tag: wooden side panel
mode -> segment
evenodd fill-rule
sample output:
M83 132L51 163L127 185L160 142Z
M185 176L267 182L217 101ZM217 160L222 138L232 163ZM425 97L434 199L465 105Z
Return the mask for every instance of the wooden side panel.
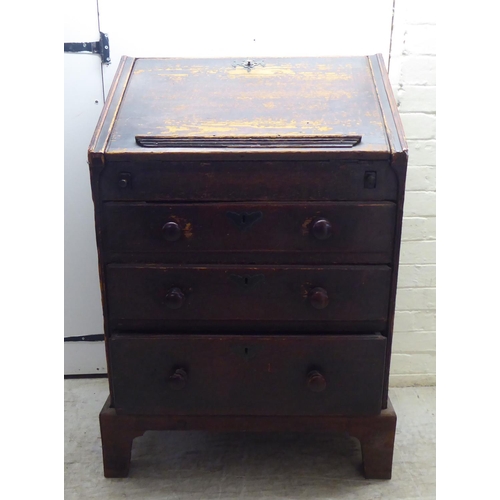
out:
M90 160L97 155L103 155L109 141L111 132L125 92L135 60L136 59L124 56L121 59L106 101L89 146L89 158Z
M397 105L387 73L381 53L369 57L370 64L372 71L375 86L385 126L390 148L392 155L398 155L403 154L407 156L408 148L402 124Z
M384 370L385 338L379 335L341 336L291 336L283 337L261 336L235 336L215 337L199 335L195 336L118 336L111 339L111 363L113 372L114 406L118 412L137 414L204 415L341 415L379 414L381 408L382 383ZM315 393L309 377L314 370L324 379L324 389ZM172 378L178 369L185 373L183 383L172 383Z
M393 271L390 294L387 335L386 370L384 381L383 408L387 408L391 352L395 311L401 240L406 178L408 161L408 148L402 123L398 110L397 105L387 73L382 56L378 54L369 58L380 107L382 111L391 153L391 167L396 178L397 194L397 209L393 253Z
M104 235L104 247L111 260L123 259L123 254L131 254L128 259L170 262L197 262L214 263L235 261L271 263L286 259L297 262L350 263L391 263L396 205L391 202L279 203L211 203L175 204L110 202L104 205L105 230ZM328 232L314 233L324 219ZM169 227L174 232L168 233Z

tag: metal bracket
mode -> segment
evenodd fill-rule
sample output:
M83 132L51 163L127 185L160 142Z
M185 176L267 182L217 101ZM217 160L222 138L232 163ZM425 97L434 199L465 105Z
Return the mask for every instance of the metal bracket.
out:
M110 55L109 42L108 35L104 33L100 32L100 40L95 42L72 42L64 43L64 52L78 53L83 52L87 52L99 55L103 64L109 65L111 62Z

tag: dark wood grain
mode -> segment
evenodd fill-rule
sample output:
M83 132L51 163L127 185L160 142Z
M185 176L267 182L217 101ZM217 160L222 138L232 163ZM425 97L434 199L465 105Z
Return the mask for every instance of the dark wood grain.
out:
M363 322L377 321L383 323L387 320L388 294L391 278L391 269L387 266L329 266L319 267L227 266L203 266L124 265L112 264L107 267L106 273L109 314L114 329L126 329L128 320L161 320L165 329L188 327L190 321L202 320L206 322L229 321L233 324L239 323L241 328L258 328L260 320L280 322L282 329L289 329L295 322L302 322L307 329L314 328L314 323L325 322L332 331L338 330L334 322L352 322L362 327ZM328 305L321 309L314 307L311 292L319 286L328 293ZM173 287L182 292L184 298L182 307L175 309L168 307L166 295L170 294Z
M408 151L397 107L381 55L367 57L269 59L263 64L238 65L230 59L122 59L89 148L89 159L96 228L111 402L100 412L105 477L123 477L128 470L133 439L149 429L251 430L256 431L305 430L349 432L361 441L366 478L390 478L396 417L387 399ZM338 142L340 136L357 138L350 143Z
M385 354L385 338L379 334L350 336L240 336L228 335L222 336L129 335L113 336L111 340L111 361L115 399L114 404L119 413L143 414L212 415L343 415L376 414L380 412ZM322 391L311 390L310 371L318 371L327 383ZM185 382L181 390L172 390L170 377L176 370L183 370Z
M311 156L306 160L298 158L286 161L268 157L267 162L235 157L232 161L215 160L182 161L107 161L107 168L102 171L100 182L102 199L112 201L303 201L339 200L354 201L397 201L397 185L395 175L388 162L359 162L317 161ZM368 171L377 173L377 186L374 190L365 188L364 175ZM129 175L130 180L126 188L119 186L124 173Z
M200 261L205 263L234 261L243 262L267 262L271 259L278 263L282 257L304 262L343 263L391 263L396 205L390 202L282 203L209 203L175 204L110 202L104 205L103 212L105 218L104 237L104 249L112 261L125 254L136 254L129 257L134 260L173 262ZM329 232L326 238L319 233L321 224L328 224ZM240 221L246 216L245 223Z
M236 136L202 137L184 137L174 136L170 137L160 136L135 136L136 142L139 146L147 148L218 148L265 149L284 148L282 149L297 148L303 148L307 149L318 148L351 148L360 143L362 137L358 135L338 136L329 135L331 136L288 136L284 137L280 136L265 137L259 136L252 136L240 137Z
M398 111L397 103L392 90L392 86L389 80L386 68L381 54L377 54L368 57L373 77L373 81L381 108L384 123L392 156L402 155L407 156L408 148L400 117Z
M92 161L101 157L107 147L111 132L115 123L117 112L121 104L131 73L135 61L131 58L124 56L121 59L104 105L102 110L94 133L89 146L89 159L92 167Z
M249 73L245 68L234 66L234 59L134 59L132 73L122 107L127 112L117 114L108 150L112 154L141 149L134 140L137 135L170 138L194 138L217 139L229 136L242 139L249 137L276 138L298 137L308 138L351 135L362 136L362 142L353 148L353 152L387 153L389 149L368 58L364 57L334 58L267 58L264 66L255 67Z
M389 399L386 409L376 415L370 416L259 416L241 415L221 416L187 415L164 415L160 416L120 414L111 405L109 397L100 414L104 472L105 477L126 477L129 471L132 442L135 437L142 436L147 430L200 430L216 432L327 432L347 433L359 440L361 444L364 476L368 479L390 479L392 474L392 466L397 417ZM139 467L136 473L140 474Z
M387 406L391 355L398 278L400 249L405 192L405 188L408 159L408 147L397 105L383 61L382 55L370 56L370 62L374 75L374 80L384 116L391 152L391 167L395 174L397 182L397 212L394 238L393 257L394 266L390 294L389 319L387 333L387 359L384 386L383 408Z

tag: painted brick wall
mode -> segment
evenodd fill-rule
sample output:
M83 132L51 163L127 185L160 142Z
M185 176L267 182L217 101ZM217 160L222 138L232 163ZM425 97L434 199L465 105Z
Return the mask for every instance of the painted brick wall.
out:
M436 380L435 360L436 318L435 272L436 268L436 199L436 49L435 44L436 22L435 2L427 0L396 0L395 4L391 56L389 74L405 130L409 148L409 166L407 178L401 254L401 263L398 286L390 386L425 385L434 385Z

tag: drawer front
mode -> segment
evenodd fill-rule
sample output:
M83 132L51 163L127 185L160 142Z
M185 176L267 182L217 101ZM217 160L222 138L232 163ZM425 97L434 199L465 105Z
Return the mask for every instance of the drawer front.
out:
M110 339L110 351L114 404L118 412L137 414L206 415L335 415L376 414L380 412L385 359L386 339L379 334L349 336L296 336L278 337L240 336L212 337L208 335L172 336L120 335Z
M296 329L316 329L323 325L323 329L341 329L383 328L387 319L391 272L389 266L325 266L321 267L251 266L179 266L114 264L107 266L107 300L111 328L117 331L153 326L170 330L179 328L188 329L207 322L214 322L213 326L218 328L225 323L230 327L236 325L250 329L268 327L267 322L285 330Z
M265 201L295 201L350 200L354 201L377 200L397 200L397 177L387 162L360 162L316 161L305 158L300 160L278 161L250 161L239 158L232 161L175 161L107 162L99 178L101 200L130 201L238 201L242 200Z
M209 203L201 204L118 203L112 202L104 204L105 228L103 234L104 247L114 262L122 254L148 254L148 260L154 257L156 261L171 262L219 262L270 261L269 253L281 254L279 258L289 259L293 262L358 263L390 263L392 259L393 243L396 209L395 204L389 202L278 203Z

